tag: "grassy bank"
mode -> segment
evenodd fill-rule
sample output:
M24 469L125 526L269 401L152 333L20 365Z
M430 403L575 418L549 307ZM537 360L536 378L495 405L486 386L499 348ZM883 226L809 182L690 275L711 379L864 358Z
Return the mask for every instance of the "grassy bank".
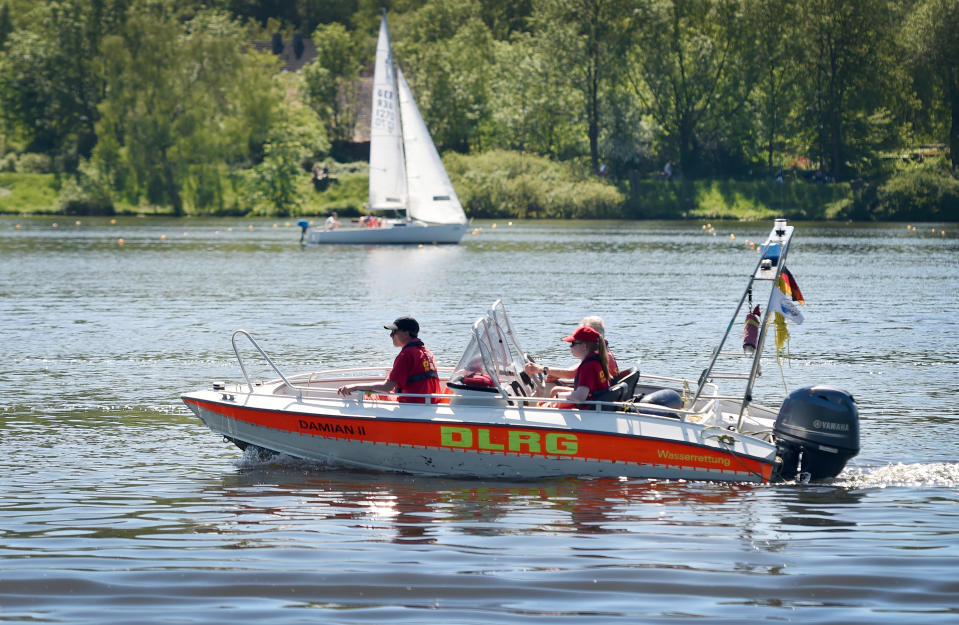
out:
M444 162L468 216L482 218L563 218L604 219L624 217L623 209L626 197L620 188L610 182L589 175L589 168L582 164L553 161L543 157L512 151L493 151L475 155L448 154Z
M897 172L882 180L851 183L817 184L800 180L783 181L685 180L668 182L637 177L617 183L589 175L586 167L513 152L493 152L476 155L447 154L446 167L470 218L705 219L757 220L779 216L802 220L891 220L959 221L959 183L948 169L937 165ZM225 201L218 210L196 211L187 206L187 214L271 216L321 216L337 210L343 216L362 215L368 192L368 163L330 163L331 184L322 192L314 189L309 172L296 181L297 204L291 215L277 215L274 206L243 203L249 171L223 175ZM30 173L0 173L0 214L67 214L77 204L66 201L75 185L66 176ZM111 208L117 214L172 214L167 207L125 205L116 201Z
M799 181L781 182L763 181L704 180L668 182L656 180L634 182L625 211L629 217L662 219L681 218L697 218L755 220L780 216L793 219L824 220L843 218L855 196L849 183L827 184L815 184Z
M368 164L364 162L342 164L334 164L329 167L332 181L326 190L318 192L314 189L308 175L305 180L300 197L300 205L299 214L308 216L323 215L336 211L342 215L360 215L367 201L369 180L368 175ZM261 207L261 210L268 210L268 207Z
M67 176L45 173L14 173L0 172L0 214L82 214L77 212L84 203L71 201L76 194L76 188ZM297 187L299 206L295 214L304 216L325 215L334 210L346 215L360 215L368 194L367 163L337 165L330 169L332 182L324 192L314 190L310 173L304 173ZM221 208L206 210L195 210L187 206L186 214L207 215L267 216L275 212L268 206L250 205L244 202L242 190L246 182L247 172L241 172L232 176L224 175L220 185L224 191L224 202ZM111 207L89 209L89 214L139 214L172 216L171 207L148 205L133 205L115 200Z
M16 173L0 172L0 214L42 213L56 213L58 209L58 202L60 187L59 181L54 174Z

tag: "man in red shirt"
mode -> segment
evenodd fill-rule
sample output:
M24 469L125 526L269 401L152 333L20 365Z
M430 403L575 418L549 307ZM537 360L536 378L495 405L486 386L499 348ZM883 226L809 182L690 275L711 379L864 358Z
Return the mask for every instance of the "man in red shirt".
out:
M391 370L386 380L373 384L355 384L341 386L338 390L339 395L346 397L358 390L382 393L441 394L441 387L433 355L418 338L419 324L413 317L405 316L397 319L391 324L384 326L390 333L394 346L401 348L400 352L395 359ZM409 403L425 403L425 398L400 396L397 401Z

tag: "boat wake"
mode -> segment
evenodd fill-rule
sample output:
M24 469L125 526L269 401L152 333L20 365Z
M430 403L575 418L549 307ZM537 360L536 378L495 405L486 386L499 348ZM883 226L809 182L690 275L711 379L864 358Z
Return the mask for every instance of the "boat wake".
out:
M828 481L829 486L851 489L866 489L896 487L925 488L959 488L959 463L946 462L905 464L901 463L879 466L849 466L837 477ZM353 472L338 465L320 463L314 460L306 460L250 445L234 463L237 468L246 470L271 469L307 471L321 470L333 468L340 471ZM688 481L693 484L697 481Z
M233 463L238 469L247 470L272 469L306 471L317 471L332 468L340 468L335 465L329 464L314 460L306 460L253 445L248 445L243 451L242 455Z
M950 488L959 487L959 463L926 463L908 464L899 463L881 466L849 467L829 484L849 488L921 487Z

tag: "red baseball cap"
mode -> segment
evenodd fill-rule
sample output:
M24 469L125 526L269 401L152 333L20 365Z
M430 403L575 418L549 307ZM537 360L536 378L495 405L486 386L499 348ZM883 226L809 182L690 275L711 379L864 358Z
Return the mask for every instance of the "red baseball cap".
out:
M575 330L571 336L564 337L562 340L568 342L578 341L593 342L598 342L601 340L601 336L598 331L591 327L585 326L580 326Z

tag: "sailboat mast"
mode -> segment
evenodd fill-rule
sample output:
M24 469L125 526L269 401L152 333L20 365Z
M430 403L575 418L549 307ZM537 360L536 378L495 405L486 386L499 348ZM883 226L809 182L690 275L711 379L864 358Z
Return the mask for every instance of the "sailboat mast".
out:
M406 134L403 127L403 119L402 106L400 106L400 96L397 67L393 55L391 41L389 37L389 33L385 7L381 7L382 17L382 21L386 25L387 39L389 46L389 61L391 69L393 92L395 95L395 99L400 139L400 154L403 165L402 169L404 176L404 187L407 194L403 199L403 209L404 215L409 221L409 187L410 187L408 162L406 156L406 144L405 140Z
M400 68L394 61L390 44L385 11L382 18L377 51L377 64L374 79L374 115L371 135L370 208L405 211L407 219L434 224L466 224L467 219L437 150Z
M374 210L384 210L405 211L407 207L407 194L406 165L403 147L403 139L396 74L392 53L385 9L381 21L377 44L371 108L370 143L369 209Z

